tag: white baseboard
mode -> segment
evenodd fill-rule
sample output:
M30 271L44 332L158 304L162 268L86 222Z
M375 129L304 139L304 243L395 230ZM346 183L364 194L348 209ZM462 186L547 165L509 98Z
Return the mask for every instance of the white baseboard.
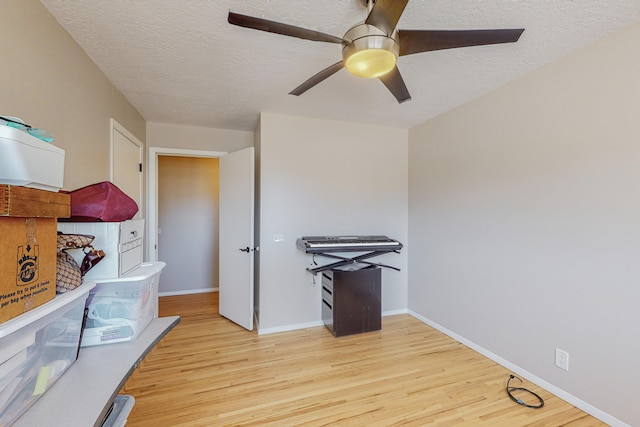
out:
M318 321L303 323L299 324L287 325L280 327L268 328L262 329L258 328L258 335L264 335L272 333L292 331L295 330L304 329L312 327L324 326L324 322L322 320ZM408 314L407 308L398 310L385 311L381 316L388 316L400 314Z
M309 322L297 324L294 324L277 327L258 329L258 335L264 335L273 333L284 332L303 329L320 326L324 326L324 323L321 321L315 321L313 322Z
M204 288L200 289L196 289L179 291L161 292L157 295L160 297L165 296L185 295L202 293L217 292L218 288Z
M405 307L405 309L392 310L388 311L384 311L382 314L383 317L397 315L403 314L407 314L408 312L408 311Z
M550 383L536 376L503 358L474 343L433 321L410 310L407 311L410 315L468 347L508 369L531 382L543 388L558 397L607 424L613 427L632 427L605 412L557 387Z

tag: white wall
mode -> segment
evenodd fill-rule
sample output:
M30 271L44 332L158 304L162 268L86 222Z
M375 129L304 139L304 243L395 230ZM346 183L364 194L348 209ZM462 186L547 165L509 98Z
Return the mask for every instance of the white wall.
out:
M221 129L184 125L149 122L147 122L146 130L147 134L147 145L151 147L170 148L209 151L231 152L253 146L253 132Z
M65 150L65 166L64 187L69 190L110 179L110 117L114 119L141 140L145 142L145 123L143 118L103 74L86 54L38 0L2 0L0 18L0 38L4 46L0 51L0 114L20 117L33 126L47 130L55 136L54 145Z
M640 389L638 326L640 322L640 54L640 25L635 25L604 40L467 105L412 129L409 138L409 223L410 239L409 309L545 381L606 415L633 425L640 425L636 390ZM553 366L556 346L570 353L569 372Z
M266 113L262 113L260 123L260 296L259 319L261 333L321 322L321 297L319 276L314 286L312 275L305 269L311 265L311 257L296 249L296 239L305 235L383 234L407 243L407 216L408 132L404 130ZM407 310L407 250L399 254L389 254L373 260L387 263L401 268L401 272L383 269L382 311ZM274 235L283 235L283 242L274 242Z
M162 231L158 236L158 259L167 263L160 277L159 290L161 295L212 291L218 289L219 266L219 159L175 156L158 156L158 227Z

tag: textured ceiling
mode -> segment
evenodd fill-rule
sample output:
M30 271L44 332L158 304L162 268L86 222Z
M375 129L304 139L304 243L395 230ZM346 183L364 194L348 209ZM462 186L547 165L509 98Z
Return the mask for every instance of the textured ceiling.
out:
M253 131L261 111L408 128L458 106L547 64L620 28L640 20L640 0L410 0L399 23L399 29L455 29L526 28L518 43L437 51L401 57L397 65L413 98L400 105L379 81L356 78L342 70L299 97L288 95L291 90L319 71L341 59L341 45L309 41L233 26L227 23L228 11L264 18L340 36L353 25L364 20L367 13L360 0L262 0L242 1L220 0L40 0L147 121Z

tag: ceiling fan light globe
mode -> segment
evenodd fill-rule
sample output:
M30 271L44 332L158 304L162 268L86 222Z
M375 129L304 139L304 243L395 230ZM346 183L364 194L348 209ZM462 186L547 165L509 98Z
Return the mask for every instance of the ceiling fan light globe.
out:
M395 67L397 59L396 55L389 51L384 49L365 49L354 53L347 58L345 62L345 66L350 73L358 77L365 78L377 78L389 72Z
M374 78L382 76L394 69L399 55L399 45L397 39L397 30L390 36L375 26L364 24L360 24L353 27L345 33L343 38L351 41L343 47L343 57L345 68L352 74L358 77L367 78Z

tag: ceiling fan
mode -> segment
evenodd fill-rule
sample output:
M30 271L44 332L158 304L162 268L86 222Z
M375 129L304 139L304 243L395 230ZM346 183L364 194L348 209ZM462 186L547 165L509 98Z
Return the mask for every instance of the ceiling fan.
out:
M378 78L400 103L410 100L410 95L396 64L398 57L423 52L471 46L516 42L525 29L457 30L402 30L396 28L398 22L409 0L359 0L368 10L368 15L364 22L351 27L342 38L312 30L260 18L229 12L228 22L234 25L308 40L343 44L343 59L316 74L289 93L298 96L320 83L344 67L353 75L365 78Z

